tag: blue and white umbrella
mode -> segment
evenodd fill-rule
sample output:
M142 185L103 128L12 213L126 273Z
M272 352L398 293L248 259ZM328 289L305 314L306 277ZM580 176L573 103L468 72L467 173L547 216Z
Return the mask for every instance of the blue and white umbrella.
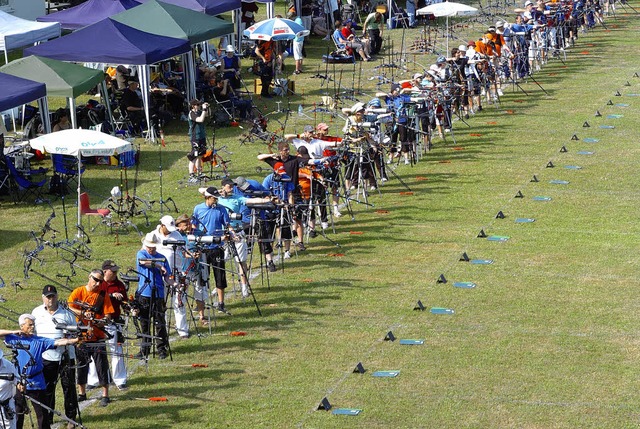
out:
M296 37L303 37L309 35L309 31L302 26L291 20L279 18L274 18L261 21L256 23L250 27L243 31L243 35L253 40L263 40L267 41L272 40L284 40L293 39Z

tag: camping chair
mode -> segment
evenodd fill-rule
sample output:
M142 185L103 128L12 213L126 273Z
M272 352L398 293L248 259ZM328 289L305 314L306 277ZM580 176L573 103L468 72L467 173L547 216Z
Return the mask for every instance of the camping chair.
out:
M96 229L99 224L103 224L107 225L108 219L110 219L110 215L111 211L108 209L92 209L90 206L89 196L86 192L80 193L80 211L81 215L88 216L96 216L100 217L101 221L95 226L90 230L93 231Z
M394 28L399 28L400 23L404 28L409 28L409 17L405 10L399 7L395 1L392 1L391 6L391 14L394 25L393 29Z
M35 202L40 202L44 200L42 193L42 189L48 180L45 176L40 180L30 180L43 176L47 173L48 169L43 168L22 172L17 170L10 156L4 156L5 162L12 180L11 185L14 203L25 201L29 196L33 194Z
M62 192L66 195L69 191L68 183L71 181L77 184L78 172L78 161L76 157L67 155L51 154L54 172L59 175L62 181L62 186L60 190ZM85 169L83 164L80 171L81 175Z
M114 101L112 105L113 115L114 120L113 127L117 134L125 135L125 137L129 137L133 132L133 124L128 115L126 108L123 106L122 101L123 91L116 91L114 94Z

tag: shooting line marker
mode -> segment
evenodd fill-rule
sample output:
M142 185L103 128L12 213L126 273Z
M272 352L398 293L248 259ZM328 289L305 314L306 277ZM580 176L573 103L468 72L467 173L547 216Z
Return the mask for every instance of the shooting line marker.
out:
M532 179L531 178L530 182L539 182L539 181L536 175L534 175Z
M443 284L447 283L447 279L445 278L444 274L442 274L438 277L437 282L437 283L441 283Z
M452 148L454 151L460 151L464 150L464 148L460 146L457 146Z
M486 238L487 236L483 229L481 229L477 236L477 238Z
M333 257L343 257L346 255L343 253L330 253L326 256Z
M546 168L553 168L556 166L551 162L553 161L549 161L546 166Z
M350 235L363 235L363 232L361 231L350 231Z
M325 396L320 402L316 410L323 410L327 411L331 409L333 407Z
M560 153L564 153L568 152L567 148L563 145L560 149L559 151Z
M469 262L470 259L466 252L464 252L461 256L459 260L461 262Z
M491 121L487 122L487 125L495 125L499 124L495 121Z
M501 211L500 211L496 214L495 218L498 219L504 219L505 217L504 213Z
M424 181L428 180L428 178L424 176L417 176L416 179L418 181Z
M415 194L411 191L403 191L398 193L401 195L404 196L410 196Z
M470 133L469 135L472 137L480 137L483 135L480 133Z
M524 198L524 196L520 190L519 190L515 196L515 198Z
M355 367L353 371L352 372L354 373L363 374L367 371L366 370L361 362L359 362Z
M586 121L585 121L582 126L584 127L582 128L586 128L590 127L590 124Z
M422 300L418 300L415 307L412 309L415 311L425 311L426 309L421 301Z
M394 335L392 331L390 331L385 335L384 340L385 341L391 341L391 342L395 341L396 337Z

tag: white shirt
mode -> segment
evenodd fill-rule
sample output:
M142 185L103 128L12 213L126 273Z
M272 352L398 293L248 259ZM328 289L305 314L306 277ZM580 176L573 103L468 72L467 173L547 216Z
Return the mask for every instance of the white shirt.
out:
M61 324L74 326L77 324L75 315L71 312L63 308L59 305L57 310L52 314L47 310L44 304L35 308L31 313L35 318L35 332L38 336L55 340L63 338L65 331L57 329L54 319ZM54 349L43 351L42 358L48 361L61 361L65 349L68 351L70 359L75 359L75 350L74 346L59 346Z
M169 245L166 246L161 243L165 240L178 241L184 241L184 239L178 231L174 231L165 236L160 230L160 225L152 232L154 232L158 240L156 247L157 252L166 258L168 263L172 270L176 267L179 272L183 264L183 246L177 246L175 254L176 258L174 267L174 255L173 246Z
M323 152L326 148L335 146L337 142L330 142L318 139L313 139L309 142L302 139L293 139L292 142L296 149L302 146L307 147L310 157L314 159L319 159L323 157Z

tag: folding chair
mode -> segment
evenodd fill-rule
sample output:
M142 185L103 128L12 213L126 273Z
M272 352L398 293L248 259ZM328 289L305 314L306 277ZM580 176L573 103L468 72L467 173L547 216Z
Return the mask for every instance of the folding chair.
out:
M73 182L77 184L78 170L78 165L77 158L73 156L54 154L50 156L52 159L54 172L56 173L61 177L63 186L62 191L66 194L68 193L69 189L68 185L69 181ZM79 173L84 173L85 169L83 164Z
M47 173L48 169L43 168L21 172L17 170L11 158L12 157L4 156L5 162L12 180L12 192L14 203L25 201L29 195L33 195L36 203L44 200L42 193L42 189L48 179L45 177L41 180L32 181L30 178L40 177L45 175Z
M95 227L90 230L94 231L100 223L107 225L106 221L110 216L111 211L108 209L94 209L90 208L89 196L86 192L80 193L80 211L81 215L88 216L96 216L100 217L101 221Z

